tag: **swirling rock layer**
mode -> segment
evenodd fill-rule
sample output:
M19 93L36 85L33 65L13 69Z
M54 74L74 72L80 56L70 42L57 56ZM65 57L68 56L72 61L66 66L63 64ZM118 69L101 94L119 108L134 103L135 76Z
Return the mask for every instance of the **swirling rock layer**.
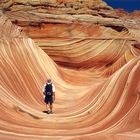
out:
M27 24L20 28L4 16L0 17L0 30L1 34L0 43L0 121L0 139L5 140L30 140L28 139L37 140L68 140L66 139L76 140L80 139L87 140L119 140L140 140L140 53L140 44L134 42L139 40L140 33L137 29L139 21L130 24L126 24L119 18L119 23L125 27L123 30L114 29L115 22L112 24L114 28L107 27L103 21L108 21L108 18L101 18L102 24L94 24L90 22L60 22L43 23L39 26L31 26ZM51 77L56 87L56 100L54 104L54 114L45 114L42 112L46 109L43 101L42 88L48 76ZM79 16L86 20L88 16ZM109 19L111 23L115 20ZM135 25L132 29L132 24Z

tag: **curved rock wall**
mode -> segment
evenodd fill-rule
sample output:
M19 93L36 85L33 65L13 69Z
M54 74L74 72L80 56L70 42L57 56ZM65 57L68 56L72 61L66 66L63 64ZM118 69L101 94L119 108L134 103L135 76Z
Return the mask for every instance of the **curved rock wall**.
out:
M140 109L140 100L139 96L140 92L140 56L139 58L140 51L138 45L131 46L132 41L126 39L121 41L116 39L102 40L74 39L46 40L45 47L46 53L36 44L29 38L23 32L20 28L13 24L3 16L0 20L1 41L0 42L0 75L0 105L1 109L0 114L0 138L3 140L34 139L32 140L59 139L95 139L99 140L103 139L110 140L116 139L129 140L139 140L140 123L139 121ZM42 87L45 82L47 77L51 77L56 87L56 101L54 105L54 115L47 115L42 112L45 108L42 95ZM60 63L60 65L56 64L53 60ZM53 58L51 58L46 54L47 52ZM40 47L44 42L39 43ZM105 28L101 30L105 33ZM67 65L71 66L70 70ZM113 31L109 33L113 35Z
M139 38L140 34L139 28L140 24L139 18L132 19L118 16L110 7L98 0L94 1L88 0L73 1L69 0L58 0L41 1L35 0L30 1L8 0L2 0L0 6L0 14L6 14L0 18L0 139L5 140L83 140L139 140L140 138L140 48ZM42 112L46 109L43 98L42 88L48 77L51 77L56 87L56 100L54 104L54 114L45 114Z

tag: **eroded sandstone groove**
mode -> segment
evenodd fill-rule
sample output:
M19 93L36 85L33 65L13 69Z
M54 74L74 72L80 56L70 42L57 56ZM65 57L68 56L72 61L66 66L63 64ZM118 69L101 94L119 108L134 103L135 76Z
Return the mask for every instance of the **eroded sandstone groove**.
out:
M0 5L2 13L0 19L0 102L0 139L5 140L12 140L27 139L38 140L79 139L114 140L118 139L125 140L136 140L140 139L140 100L139 96L140 92L140 46L139 39L140 35L139 28L139 19L126 19L123 17L118 17L115 11L104 3L100 1L87 1L79 7L78 1L46 1L21 1L17 0L9 1L4 0ZM54 105L54 109L55 113L51 115L47 115L42 112L45 108L42 95L42 87L45 82L47 77L51 77L57 89L56 96L56 101ZM77 5L79 9L76 10Z

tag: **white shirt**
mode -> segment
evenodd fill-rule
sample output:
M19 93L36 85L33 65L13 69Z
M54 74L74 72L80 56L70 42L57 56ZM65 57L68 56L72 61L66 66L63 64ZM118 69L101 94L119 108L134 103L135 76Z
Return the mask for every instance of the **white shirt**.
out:
M55 86L51 83L46 83L43 87L43 94L45 91L45 86L48 84L52 84L52 91L55 92Z

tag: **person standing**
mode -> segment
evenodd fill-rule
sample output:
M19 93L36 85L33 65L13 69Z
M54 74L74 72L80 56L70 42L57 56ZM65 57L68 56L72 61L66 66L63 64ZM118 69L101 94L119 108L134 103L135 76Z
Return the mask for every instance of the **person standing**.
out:
M51 79L49 78L48 77L47 82L44 86L43 89L44 98L44 102L46 103L47 112L48 114L52 114L53 112L53 104L55 100L55 88L54 84L53 84Z

